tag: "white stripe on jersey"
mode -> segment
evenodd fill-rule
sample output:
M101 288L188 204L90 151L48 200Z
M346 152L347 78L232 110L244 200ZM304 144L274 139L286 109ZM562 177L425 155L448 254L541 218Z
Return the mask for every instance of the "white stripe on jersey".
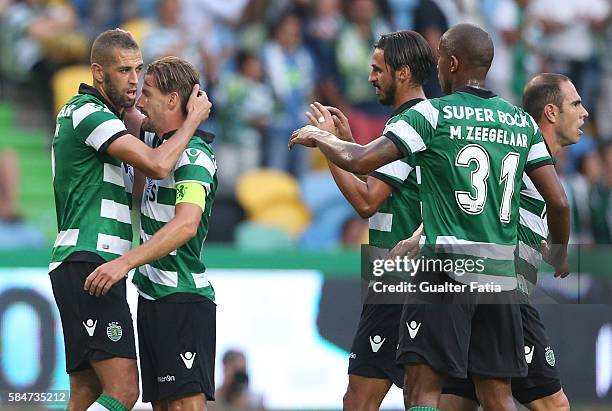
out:
M547 220L540 217L523 208L519 208L519 224L529 229L542 237L546 238L548 235L548 231Z
M542 254L522 241L519 241L518 247L519 253L519 257L537 269L539 269L542 259Z
M435 130L437 127L439 112L428 100L423 100L411 108L417 111L430 123L431 127Z
M48 272L50 273L62 264L62 262L53 262L49 264Z
M153 282L159 284L172 287L178 287L178 273L175 271L167 271L158 269L148 264L139 267L139 272L148 278Z
M522 190L521 190L520 194L523 195L530 197L543 202L545 201L531 180L526 173L523 174L523 178L522 180L526 187Z
M127 224L131 224L130 211L129 206L106 199L102 199L101 204L101 209L100 216L118 221Z
M459 239L454 236L438 236L436 239L436 244L435 251L456 254L461 254L501 260L513 260L515 247L514 245L506 245L483 242L478 242L460 239Z
M151 219L162 223L166 223L170 221L175 215L175 205L165 205L148 201L144 201L142 207L141 211L143 215Z
M149 241L152 236L147 234L144 230L141 229L140 232L140 236L143 242ZM170 255L175 255L176 257L177 252L176 250L169 252Z
M388 176L401 180L402 182L405 181L408 176L413 169L412 167L405 162L401 160L397 160L390 163L384 165L376 170L375 171Z
M84 143L92 147L97 151L107 140L119 132L126 130L125 126L121 120L117 119L112 119L104 122L99 125L92 131Z
M369 229L386 232L391 232L393 219L393 214L377 212L369 218Z
M125 188L125 184L123 176L122 168L105 162L104 167L104 172L103 181L114 184L121 187Z
M91 114L102 111L104 111L102 107L93 103L86 103L74 111L72 114L73 129L77 128L80 123Z
M205 273L192 273L192 277L193 277L196 288L202 288L207 287L211 284L210 283Z
M390 132L398 137L405 142L413 153L419 152L425 150L426 146L418 132L409 124L403 120L399 120L399 121L389 124L384 128L383 134Z
M126 253L130 250L131 246L131 241L121 239L121 237L104 234L98 234L97 241L96 250L113 254L122 255Z
M53 247L64 246L76 246L78 239L79 233L79 229L70 229L64 230L59 232L57 236L56 240Z
M189 165L191 164L204 167L207 170L211 177L213 177L216 171L216 166L206 153L201 150L193 148L188 148L184 150L179 160L176 165L175 170L185 165Z
M544 142L539 142L538 144L532 145L530 149L528 154L527 161L528 162L532 161L536 159L549 156L549 153Z

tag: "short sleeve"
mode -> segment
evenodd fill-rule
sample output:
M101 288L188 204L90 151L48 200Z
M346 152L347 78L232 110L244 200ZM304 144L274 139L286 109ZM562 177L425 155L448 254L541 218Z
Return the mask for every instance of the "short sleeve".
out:
M217 167L214 156L207 151L198 148L188 147L182 154L176 165L174 175L176 184L190 182L201 184L206 189L206 193L210 194L210 189Z
M92 103L87 103L73 111L72 116L73 127L76 135L82 142L100 152L104 153L110 144L118 138L129 133L124 124L118 117L109 110L100 105Z
M382 166L369 175L384 182L396 189L400 188L413 170L413 167L409 165L405 159L401 159Z
M532 143L529 149L526 163L525 167L525 171L528 172L545 165L552 165L553 163L552 158L545 143L542 135L540 130L536 128L536 132L532 139Z
M404 112L394 117L386 124L383 135L393 141L400 151L405 156L410 156L416 153L426 150L437 128L439 110L434 107L430 101L426 100L419 103L406 112Z

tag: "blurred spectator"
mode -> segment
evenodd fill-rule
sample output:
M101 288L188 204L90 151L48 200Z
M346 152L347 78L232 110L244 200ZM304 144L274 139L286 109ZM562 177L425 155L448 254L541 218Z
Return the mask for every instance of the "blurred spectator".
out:
M612 244L612 143L607 143L601 151L601 155L603 162L603 168L604 172L602 178L593 185L590 191L589 199L591 215L591 223L593 234L593 238L596 244Z
M263 60L269 83L273 89L277 105L268 136L264 145L264 161L267 166L290 172L299 178L310 166L310 151L301 147L287 151L287 141L292 131L300 127L306 123L304 114L308 109L308 105L312 100L314 84L314 63L310 54L303 45L301 36L302 22L298 16L290 11L280 17L273 27L274 37L265 44L263 51Z
M570 205L571 215L570 213L571 224L570 243L575 244L593 244L592 220L591 209L589 202L584 200L590 197L592 187L597 183L602 173L603 168L599 154L595 151L586 151L578 158L577 165L577 169L578 173L570 174L562 180Z
M22 219L17 210L17 201L20 182L19 165L18 158L15 152L8 150L0 151L0 220L11 221L16 221Z
M366 81L370 71L370 61L373 46L381 34L390 31L389 27L385 21L379 16L377 6L374 0L356 0L344 3L347 9L348 21L341 31L336 44L336 58L340 76L342 94L346 102L345 104L332 103L341 108L346 105L350 106L348 117L355 140L359 143L364 144L379 136L383 129L388 115L388 108L379 104L371 84Z
M52 4L46 0L25 0L12 4L5 10L2 25L0 49L2 54L0 61L0 68L5 76L14 81L35 80L39 86L47 86L50 75L58 65L81 60L86 55L88 43L84 37L76 32L78 21L77 17L70 7L59 4Z
M572 79L582 98L583 104L589 111L593 112L594 95L598 81L598 67L595 32L603 28L607 23L610 13L610 3L606 0L533 0L528 10L529 18L539 26L543 35L537 45L545 63L541 71L555 72L564 74Z
M599 87L599 91L595 114L599 136L601 140L608 141L612 140L612 25L608 24L604 41L604 46L601 65L602 70Z
M318 99L330 104L335 105L339 103L337 100L339 93L337 85L338 77L338 71L335 59L335 43L344 20L341 10L341 5L340 0L315 0L313 6L313 11L312 15L308 17L305 23L305 42L311 51L316 62L317 78L317 93Z
M367 244L368 226L368 221L357 216L352 216L345 221L342 227L342 233L341 242L342 246L359 249L362 244Z
M0 249L13 249L27 247L40 247L44 245L45 241L41 232L31 224L24 221L17 207L17 200L20 183L19 163L17 155L12 151L6 150L0 152Z
M124 23L138 15L138 2L135 0L70 0L81 21L81 27L92 42L102 31L119 27Z
M232 191L238 176L242 173L257 167L261 166L261 154L263 138L274 113L274 97L271 89L264 81L264 75L262 63L256 55L245 51L240 51L236 58L237 71L222 77L217 87L213 100L217 109L217 119L222 133L216 149L216 154L219 164L223 165L219 170L220 186Z
M217 390L215 394L215 402L211 409L254 410L264 410L263 397L249 390L249 378L245 354L237 350L229 350L222 356L223 370L223 383Z
M207 61L207 56L200 41L192 37L192 34L186 30L184 25L180 23L181 7L180 0L159 0L157 7L157 18L152 27L145 36L141 45L144 60L147 64L162 57L169 56L175 56L183 58L193 64L200 74L201 81L206 79L204 61Z
M524 37L526 26L526 10L529 0L498 0L490 17L490 22L495 49L495 57L492 64L491 74L487 79L492 90L504 98L516 103L520 102L524 87L533 68L529 68L530 56Z

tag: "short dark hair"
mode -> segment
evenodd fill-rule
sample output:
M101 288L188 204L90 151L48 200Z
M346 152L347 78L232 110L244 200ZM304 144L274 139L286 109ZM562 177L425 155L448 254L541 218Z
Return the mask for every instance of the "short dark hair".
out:
M544 107L548 104L552 104L561 109L564 97L561 88L561 84L566 81L571 81L567 76L555 73L542 73L537 75L528 82L524 88L522 101L523 109L533 117L536 122L539 121L543 113Z
M472 24L457 24L445 32L440 41L440 49L448 56L455 56L467 67L473 70L478 70L479 74L486 75L491 65L494 55L494 46L490 36L484 29Z
M168 94L172 92L177 92L181 100L181 107L183 114L187 114L186 107L194 85L199 83L199 74L192 64L182 59L173 56L169 56L156 60L147 67L146 75L152 75L155 79L155 86L164 94Z
M395 71L406 65L410 68L413 84L422 85L429 78L434 71L436 66L431 48L425 39L417 32L408 30L404 30L383 34L374 47L383 50L385 63Z
M226 351L222 357L222 363L223 365L227 365L232 362L238 358L242 357L245 358L245 354L243 352L236 349L230 349Z
M139 46L133 38L130 33L120 29L106 30L98 36L92 45L90 59L91 64L95 63L104 66L113 63L113 50L118 49L139 50Z

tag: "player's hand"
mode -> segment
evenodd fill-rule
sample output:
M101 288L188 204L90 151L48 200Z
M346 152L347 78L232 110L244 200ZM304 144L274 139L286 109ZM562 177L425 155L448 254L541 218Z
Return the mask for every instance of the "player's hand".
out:
M540 242L542 256L544 261L552 266L555 270L554 277L566 278L570 273L569 264L567 260L567 247L560 245L554 245L551 248L547 241L543 240Z
M337 131L336 135L342 140L355 143L355 141L352 135L352 132L347 118L341 110L335 107L331 106L324 106L329 110L332 115L332 118Z
M84 290L90 294L95 296L106 295L112 286L117 282L126 276L130 268L122 263L120 259L117 259L101 265L86 278Z
M397 257L403 258L404 256L410 259L414 258L420 250L420 244L421 234L411 236L410 238L401 241L389 252L388 259L394 259Z
M187 118L191 117L193 119L198 123L205 121L209 117L212 106L212 104L209 100L207 94L202 90L200 90L199 84L195 84L186 106L187 110Z
M289 149L292 149L296 145L302 145L306 147L316 147L316 140L317 136L321 134L321 130L316 127L311 125L306 126L301 128L294 131L292 134L288 144Z
M324 106L317 102L313 102L315 103L310 105L311 112L304 113L312 125L320 129L328 132L332 134L337 134L336 126L333 120L332 115Z

